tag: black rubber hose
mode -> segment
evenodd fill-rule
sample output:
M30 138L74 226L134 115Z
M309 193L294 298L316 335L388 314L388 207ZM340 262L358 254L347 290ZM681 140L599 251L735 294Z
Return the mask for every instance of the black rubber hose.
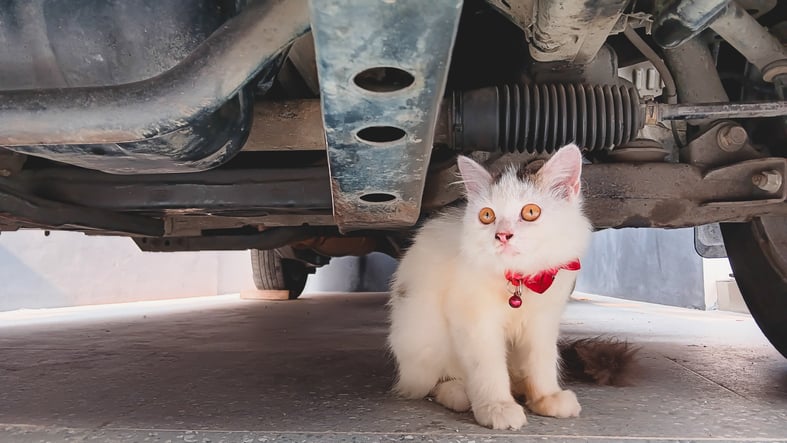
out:
M607 150L635 139L638 131L645 124L637 90L628 85L550 84L509 84L455 93L451 96L450 110L453 147L459 151L545 152L550 153L570 142L588 150Z

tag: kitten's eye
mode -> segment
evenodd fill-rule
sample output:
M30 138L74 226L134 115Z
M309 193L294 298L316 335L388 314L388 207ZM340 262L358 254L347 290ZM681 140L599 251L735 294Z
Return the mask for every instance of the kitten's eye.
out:
M529 222L534 221L539 218L541 213L541 209L538 205L534 204L526 204L522 209L521 213L522 219Z
M484 224L489 224L495 221L496 217L494 211L490 208L487 207L480 210L479 215L479 220Z

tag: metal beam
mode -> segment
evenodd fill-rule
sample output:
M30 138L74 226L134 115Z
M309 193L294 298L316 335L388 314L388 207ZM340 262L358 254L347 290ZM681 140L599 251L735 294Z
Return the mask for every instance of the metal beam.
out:
M59 202L107 210L181 214L212 214L231 213L237 216L250 215L263 215L271 213L302 214L330 213L331 199L327 168L314 167L299 169L236 170L217 170L191 174L172 174L129 176L112 175L83 170L44 170L37 172L25 172L16 177L15 181L37 197Z
M94 208L57 202L33 196L18 190L5 183L0 183L0 219L5 219L8 224L30 227L85 231L100 231L105 234L140 236L160 236L164 234L164 224L161 219L127 214Z
M311 0L310 5L330 166L334 216L340 229L346 231L368 228L399 228L412 226L419 218L423 188L432 148L439 104L443 94L462 5L462 0L410 0L388 1L350 0Z

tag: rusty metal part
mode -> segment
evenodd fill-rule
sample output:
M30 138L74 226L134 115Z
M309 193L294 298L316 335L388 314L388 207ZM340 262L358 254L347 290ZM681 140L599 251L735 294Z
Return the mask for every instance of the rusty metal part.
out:
M89 144L118 143L146 139L182 128L197 115L217 110L290 42L309 28L308 11L305 0L272 0L252 4L247 10L229 21L181 62L161 75L142 81L120 85L63 89L8 91L0 92L0 145L7 146L53 144Z
M534 20L530 53L535 60L541 62L553 62L562 61L577 64L585 64L591 61L602 46L620 18L628 0L597 0L590 2L582 2L574 0L537 0L536 13Z
M762 191L750 182L752 175L767 170L778 170L783 174L787 167L787 158L765 158L742 162L705 172L696 166L681 164L651 163L622 165L612 164L590 165L583 172L583 181L586 185L584 192L587 212L596 228L639 227L653 227L670 228L694 226L723 221L735 222L746 221L763 214L787 214L784 191L775 194Z
M693 38L706 28L709 24L723 13L730 0L686 0L670 2L660 11L653 24L653 40L663 48L674 48Z
M783 182L783 173L776 170L766 170L754 174L751 179L753 184L763 191L774 193L781 189Z
M336 234L335 228L308 227L286 227L282 228L273 228L253 234L227 235L163 238L157 237L137 237L133 239L141 251L163 252L182 251L229 250L259 249L263 250L274 249L302 241L316 236Z
M264 102L258 102L254 109L254 118L252 127L243 151L278 151L301 150L325 150L326 146L319 100L300 100Z
M391 228L412 226L418 221L424 184L432 148L435 124L446 81L452 49L462 7L462 0L401 0L393 2L357 0L312 0L310 4L330 167L334 214L337 224L342 231L379 227Z
M332 257L349 256L361 256L379 250L379 240L375 237L366 236L360 237L335 237L315 237L299 242L292 244L292 248L310 249L320 254Z
M16 177L15 183L27 192L40 198L70 204L107 210L145 212L176 215L191 214L250 216L278 214L322 215L330 212L331 200L327 170L323 166L310 168L286 169L215 170L191 174L172 174L129 176L101 174L85 170L57 170L26 171Z
M310 211L306 213L274 214L247 216L228 214L221 215L189 214L166 213L163 217L165 228L165 237L189 237L202 235L204 231L236 230L254 226L259 230L281 227L306 226L335 226L330 208L322 213L314 213L317 211Z
M754 174L772 170L784 174L787 169L787 158L761 158L741 162L708 170L694 165L667 163L613 163L584 165L582 174L583 192L587 214L596 228L649 227L672 228L696 226L720 221L741 222L766 214L787 214L784 188L775 193L763 191L753 184L751 178ZM456 180L446 173L441 180L430 181L430 187L450 190L449 185ZM461 188L452 192L457 199L461 198ZM424 207L440 206L425 200ZM427 190L427 196L440 194Z
M0 184L0 220L4 219L6 223L0 222L0 228L6 224L19 226L83 231L100 231L102 234L160 236L164 234L164 224L160 219L105 210L57 202L37 197L16 189L5 181Z
M735 124L726 124L721 127L717 133L717 143L721 149L727 152L734 152L743 148L748 138L747 132L742 126Z
M755 20L748 12L732 0L727 6L725 11L709 26L728 43L741 53L745 58L762 72L763 80L771 82L776 76L787 74L787 50L777 38Z
M744 128L734 121L718 121L697 136L685 147L679 152L682 161L705 168L724 165L740 161L763 157L764 155L748 142L748 137ZM727 148L721 143L726 143Z

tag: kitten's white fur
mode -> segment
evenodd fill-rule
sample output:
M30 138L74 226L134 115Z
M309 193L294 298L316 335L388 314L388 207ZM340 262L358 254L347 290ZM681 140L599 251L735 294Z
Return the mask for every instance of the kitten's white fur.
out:
M560 318L573 288L577 272L561 270L550 289L541 295L525 290L521 308L511 308L507 301L510 295L504 275L506 270L530 274L567 263L583 254L589 241L591 225L583 214L580 189L581 153L575 145L569 145L559 150L530 181L521 181L512 167L496 181L481 165L461 156L458 162L469 200L465 209L450 211L427 222L402 260L395 276L392 291L389 343L398 365L397 393L408 398L420 398L432 394L440 404L457 411L472 410L479 424L497 429L518 429L527 422L523 408L514 400L512 393L526 396L528 408L536 414L559 417L577 416L581 409L574 392L560 388L557 344ZM541 216L534 222L523 221L520 214L522 207L530 202L541 206ZM497 216L494 223L483 225L478 218L479 211L485 207L492 208ZM503 231L513 233L507 251L502 251L495 234Z

